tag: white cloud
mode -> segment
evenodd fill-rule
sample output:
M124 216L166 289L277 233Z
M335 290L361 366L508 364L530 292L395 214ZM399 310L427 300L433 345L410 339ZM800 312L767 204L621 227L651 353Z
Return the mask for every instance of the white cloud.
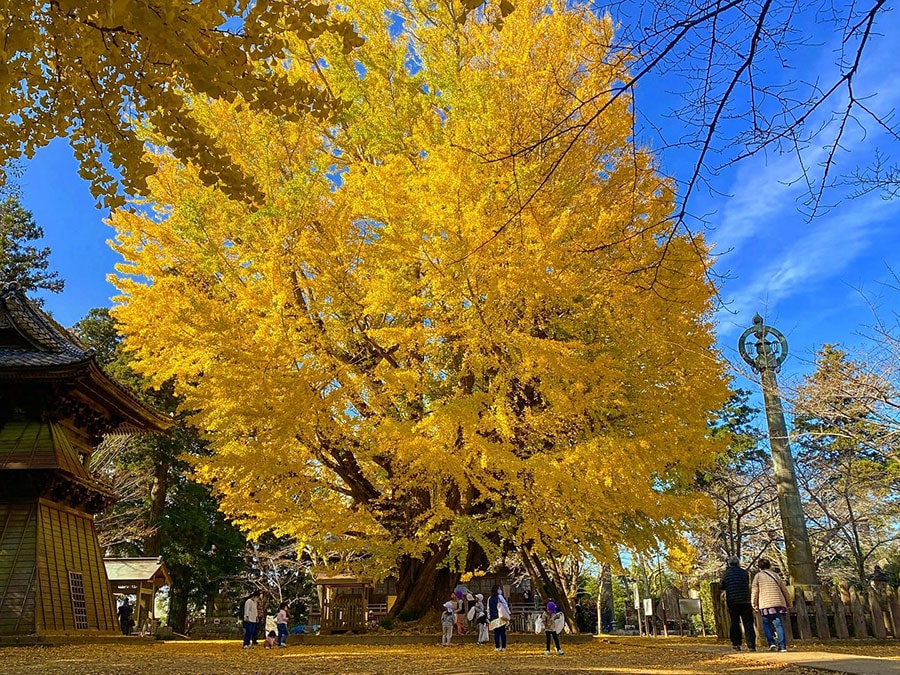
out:
M747 240L770 228L777 215L787 210L796 211L796 200L799 193L797 185L792 183L800 173L796 157L783 155L769 161L764 157L756 157L746 160L739 169L730 191L731 196L724 205L718 224L706 235L714 247L714 253L719 254L736 249Z
M759 260L769 260L765 265L755 265L752 251L742 251L746 270L734 282L726 284L722 291L729 308L719 312L720 335L728 335L749 322L750 315L762 308L776 308L781 300L814 292L816 286L835 277L839 278L875 240L882 224L898 212L900 204L871 197L850 202L833 215L822 217L806 227L803 235L795 238L786 232L778 237L776 246L765 246L757 241L761 253Z
M720 209L718 224L707 236L720 256L715 269L728 276L720 290L728 307L718 313L720 339L741 331L748 326L755 311L776 315L781 307L790 307L793 320L805 320L802 311L820 314L824 311L823 293L835 299L827 305L841 305L839 287L847 287L848 276L854 282L871 277L876 271L860 268L860 259L882 257L888 262L897 257L897 237L884 223L900 214L900 200L888 202L875 195L854 199L848 197L852 187L829 188L824 200L837 203L833 210L824 210L810 223L798 209L798 200L805 196L806 184L795 180L802 174L796 157L789 155L750 158L739 166L725 192L733 195ZM900 103L900 78L896 78L894 40L882 39L869 51L854 84L855 95L864 97L866 106L884 117ZM830 176L845 175L871 162L876 147L895 157L900 154L900 144L875 122L862 116L848 126ZM809 124L822 124L817 147L811 145L804 150L804 166L819 172L829 150L823 145L833 140L836 127L830 116L841 112L846 100L845 95L824 106ZM834 52L823 48L820 59L802 78L808 82L829 80L834 74Z

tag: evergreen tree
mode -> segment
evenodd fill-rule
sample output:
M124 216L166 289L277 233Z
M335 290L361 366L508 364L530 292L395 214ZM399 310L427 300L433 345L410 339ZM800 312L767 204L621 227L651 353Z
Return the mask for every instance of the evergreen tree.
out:
M715 511L704 527L698 527L694 530L691 543L697 548L700 566L705 573L718 574L725 558L732 554L744 557L761 555L769 548L769 556L777 556L773 549L783 538L777 510L777 496L770 456L762 444L764 435L754 422L754 418L760 411L751 405L749 391L736 390L712 423L712 435L726 442L727 448L712 468L698 475L697 480L698 488L712 500Z
M55 271L49 271L49 261L50 251L48 247L40 248L30 243L41 239L44 234L42 228L35 223L32 214L22 206L17 196L13 195L0 202L0 283L16 282L27 293L42 290L58 293L63 290L64 282Z
M114 485L122 498L97 518L98 534L105 543L121 555L162 556L173 579L169 600L169 624L179 632L184 631L190 608L211 605L226 581L244 572L247 543L245 536L218 511L218 503L208 488L191 480L189 467L181 457L203 455L207 450L198 433L179 416L168 434L131 437L124 443L119 439L105 441L99 454L105 461L91 467ZM131 368L128 354L123 349L116 323L107 308L93 308L73 329L85 345L94 348L99 362L120 381L132 387L147 403L165 411L174 412L178 403L169 385L152 391Z

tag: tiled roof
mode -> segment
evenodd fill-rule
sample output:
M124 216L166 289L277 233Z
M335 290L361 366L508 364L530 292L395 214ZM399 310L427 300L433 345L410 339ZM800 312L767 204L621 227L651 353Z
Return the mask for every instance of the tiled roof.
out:
M86 362L92 358L92 351L84 348L76 338L35 305L28 300L16 283L8 283L0 292L0 368L47 367L72 365Z
M107 374L97 362L92 349L86 349L77 338L30 301L16 283L7 283L0 291L0 380L5 388L7 381L53 382L62 380L76 383L78 390L89 400L89 404L107 416L113 430L129 433L144 431L163 431L172 425L171 419L141 402L136 395Z

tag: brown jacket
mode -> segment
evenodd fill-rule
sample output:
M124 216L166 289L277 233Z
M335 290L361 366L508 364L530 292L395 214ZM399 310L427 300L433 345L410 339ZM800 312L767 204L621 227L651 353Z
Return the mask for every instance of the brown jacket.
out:
M792 604L789 599L790 593L779 575L768 568L759 572L754 576L751 586L751 604L755 610L777 607L790 608Z

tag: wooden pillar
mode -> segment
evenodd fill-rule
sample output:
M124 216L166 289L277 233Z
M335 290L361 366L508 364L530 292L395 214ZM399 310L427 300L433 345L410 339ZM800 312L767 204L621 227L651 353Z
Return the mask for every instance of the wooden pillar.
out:
M795 591L794 606L797 612L797 625L799 634L798 638L805 640L813 637L807 609L807 605L803 587L795 586Z
M866 625L864 610L863 601L858 592L855 588L849 587L851 613L853 626L853 637L857 639L867 639L869 635Z
M838 639L847 639L850 637L847 623L846 610L842 598L842 591L837 587L833 587L831 592L832 604L832 610L834 614L835 634Z
M718 639L726 639L729 633L730 625L730 619L722 597L721 586L719 582L712 582L710 585L710 590L716 635Z
M787 587L788 596L785 599L788 605L787 614L782 619L781 623L784 628L784 638L789 643L794 640L794 622L797 616L797 609L793 599L795 592L793 585Z
M789 643L794 640L794 633L791 618L791 613L794 611L794 615L796 615L796 612L790 608L789 609L788 613L783 619L783 627L785 632L786 642Z
M896 590L890 586L887 586L886 595L886 612L889 617L891 630L892 634L895 639L900 639L900 604Z
M824 642L830 641L831 636L826 609L821 586L814 586L812 589L813 602L815 617L817 637Z
M874 587L870 587L867 592L872 625L872 631L875 638L882 639L886 639L886 632L883 612L878 597L878 593Z
M754 614L754 622L757 636L765 636L765 634L763 627L763 622L762 615L757 610ZM785 617L783 622L789 621L789 617ZM758 642L760 642L759 637L758 638Z

